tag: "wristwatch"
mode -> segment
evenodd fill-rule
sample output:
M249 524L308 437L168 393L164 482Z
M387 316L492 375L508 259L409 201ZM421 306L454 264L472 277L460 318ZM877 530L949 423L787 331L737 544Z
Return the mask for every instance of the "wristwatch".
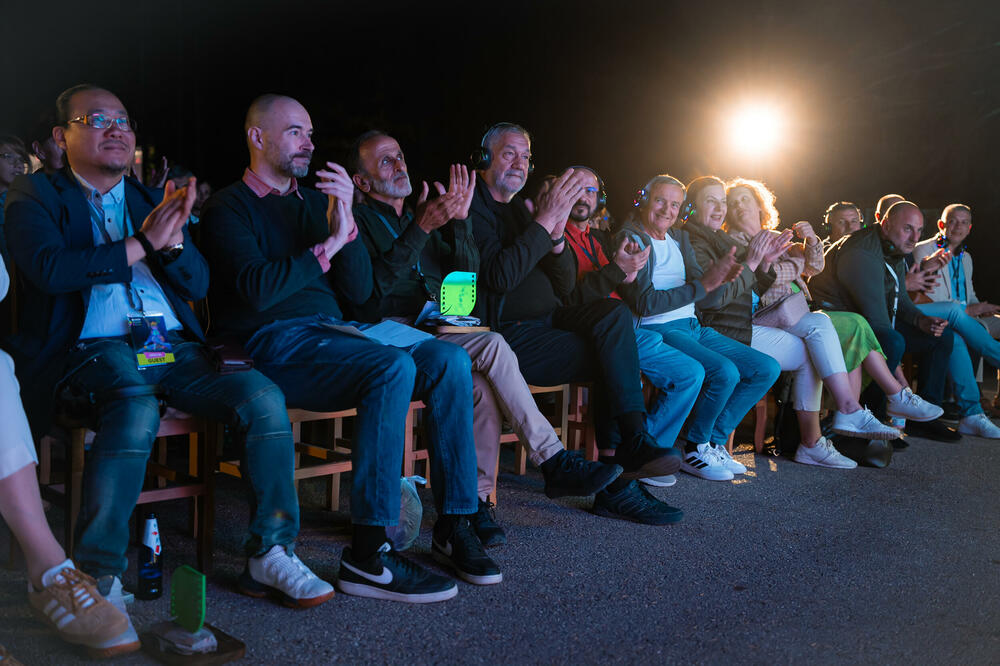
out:
M164 248L160 250L160 254L164 261L169 262L178 258L184 249L183 241Z

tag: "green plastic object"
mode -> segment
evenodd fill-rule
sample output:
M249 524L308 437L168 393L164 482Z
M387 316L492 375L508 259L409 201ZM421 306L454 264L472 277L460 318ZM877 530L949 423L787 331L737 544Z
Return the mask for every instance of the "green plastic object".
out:
M441 286L440 301L440 310L442 316L468 316L472 311L476 302L476 273L455 271L448 274L444 279Z
M206 611L206 576L188 565L182 565L174 570L171 581L171 598L170 613L174 617L174 621L186 630L192 633L198 632L203 627Z

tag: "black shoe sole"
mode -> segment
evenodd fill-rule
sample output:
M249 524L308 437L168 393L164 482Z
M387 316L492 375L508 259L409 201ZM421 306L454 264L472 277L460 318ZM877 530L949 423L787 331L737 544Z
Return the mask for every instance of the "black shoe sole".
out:
M432 541L432 557L440 563L452 569L460 579L466 582L477 585L492 585L502 582L502 572L498 572L494 574L476 574L462 570L456 564L450 557L436 547Z
M669 514L657 522L645 520L615 512L600 505L596 505L590 510L596 515L603 517L629 521L640 524L649 525L664 525L673 524L679 522L683 519L683 512L679 511Z
M954 431L948 430L944 433L940 433L923 431L918 428L913 429L907 428L905 432L911 436L935 441L951 443L961 441L962 435Z
M570 496L580 496L584 497L596 494L622 475L624 470L620 465L606 465L600 474L596 474L589 484L554 486L546 484L544 492L547 497L551 499Z
M624 480L634 480L647 477L676 474L681 468L682 457L678 455L669 453L665 450L665 454L650 460L637 469L630 470L624 464L622 466L624 470L619 477Z

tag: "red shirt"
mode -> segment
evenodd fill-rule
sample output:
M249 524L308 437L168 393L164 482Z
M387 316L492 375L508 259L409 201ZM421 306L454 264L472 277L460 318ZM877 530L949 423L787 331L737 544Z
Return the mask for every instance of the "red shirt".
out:
M579 230L571 220L566 226L564 232L568 244L576 255L578 266L577 278L578 282L586 273L600 270L604 266L610 263L604 252L601 243L591 235L591 227L587 226L583 231ZM609 297L621 300L616 292L612 292Z

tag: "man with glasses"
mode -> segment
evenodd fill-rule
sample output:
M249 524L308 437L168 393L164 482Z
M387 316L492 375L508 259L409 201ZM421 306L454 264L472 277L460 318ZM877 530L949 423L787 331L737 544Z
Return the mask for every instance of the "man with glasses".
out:
M487 131L471 158L478 176L470 209L471 226L478 253L478 285L481 293L476 305L488 323L503 335L516 354L525 380L540 386L573 382L593 382L589 401L595 417L602 462L620 465L625 472L595 496L594 511L600 515L629 518L637 513L659 516L658 523L676 522L682 513L639 489L635 479L671 475L680 469L681 453L673 448L661 448L646 429L638 356L631 314L622 301L607 298L580 305L570 304L577 280L577 266L573 251L567 247L565 230L571 211L588 186L589 170L570 168L553 180L551 186L539 194L532 213L519 195L531 170L531 138L525 129L512 123L499 123Z
M4 208L8 190L16 177L25 173L28 161L23 142L18 137L11 135L0 135L0 254L4 261L9 263L4 230Z
M19 331L10 348L22 378L26 408L36 437L46 434L53 416L53 394L61 406L75 405L74 416L84 419L97 432L86 461L75 559L80 568L96 578L98 590L123 612L121 577L127 566L128 520L141 489L147 460L160 422L159 400L186 412L228 425L244 445L244 477L251 482L251 521L245 547L249 559L240 586L278 594L287 605L310 607L331 598L334 588L314 575L291 552L298 529L298 503L293 481L294 447L282 391L256 370L220 375L205 343L203 333L187 301L203 298L208 286L208 264L190 241L185 225L195 197L193 178L183 189L169 183L162 198L126 174L131 166L136 139L123 103L107 90L84 84L64 91L57 99L54 139L66 151L67 167L50 177L41 172L15 181L7 205L9 252L26 279ZM107 656L139 649L138 638L130 623L127 631L113 640L89 645L94 655ZM162 333L157 349L145 344L154 328Z

